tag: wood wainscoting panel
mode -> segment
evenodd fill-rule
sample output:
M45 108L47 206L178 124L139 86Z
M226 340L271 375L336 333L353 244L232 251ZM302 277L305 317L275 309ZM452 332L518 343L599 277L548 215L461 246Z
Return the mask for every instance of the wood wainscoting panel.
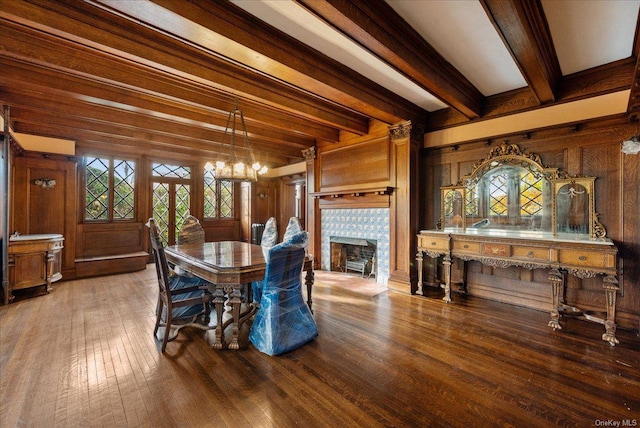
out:
M320 191L349 188L357 189L362 186L374 184L387 185L391 182L390 151L389 137L385 135L380 137L351 145L320 151L318 158L321 165L320 184Z

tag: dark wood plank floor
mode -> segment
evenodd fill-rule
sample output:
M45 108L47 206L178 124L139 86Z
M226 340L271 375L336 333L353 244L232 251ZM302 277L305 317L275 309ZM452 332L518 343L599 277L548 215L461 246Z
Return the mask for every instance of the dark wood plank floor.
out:
M475 298L456 298L455 304L443 304L437 289L431 299L386 292L371 298L317 281L313 303L320 336L310 344L283 356L269 357L249 346L241 351L215 351L209 347L210 332L186 330L176 342L169 343L166 356L158 354L152 336L156 295L153 265L144 272L58 283L50 294L0 307L0 427L140 426L145 427L308 427L545 426L602 426L607 420L640 424L640 342L635 332L619 331L620 345L613 348L600 339L604 326L574 319L564 320L564 329L555 333L547 327L548 314Z

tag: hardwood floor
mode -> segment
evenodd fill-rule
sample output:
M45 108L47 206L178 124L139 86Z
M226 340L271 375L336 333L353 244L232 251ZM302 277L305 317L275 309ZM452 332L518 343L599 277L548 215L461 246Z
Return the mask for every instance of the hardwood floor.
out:
M454 304L444 304L438 289L428 298L386 292L370 297L317 281L314 291L314 310L320 334L312 343L282 356L270 357L249 346L239 351L214 351L207 344L210 332L184 329L179 339L168 344L166 356L158 354L152 336L156 298L155 270L150 264L145 272L56 283L52 293L0 307L0 427L84 427L88 426L131 427L303 427L550 426L605 426L606 421L629 421L627 426L640 423L640 341L634 332L619 331L620 345L613 348L600 339L604 326L573 319L563 321L564 329L555 333L547 327L549 314L475 298L457 298Z

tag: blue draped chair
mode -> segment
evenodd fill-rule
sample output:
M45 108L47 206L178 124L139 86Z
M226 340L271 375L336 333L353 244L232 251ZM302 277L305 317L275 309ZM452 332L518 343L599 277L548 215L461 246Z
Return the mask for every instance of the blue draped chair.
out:
M149 218L147 225L150 229L151 243L156 269L159 291L156 312L156 322L153 333L159 352L163 353L168 342L176 339L181 329L188 326L204 329L210 329L215 327L208 325L210 310L210 304L214 297L208 290L208 282L197 277L182 276L170 271L160 236L159 230L153 218ZM158 337L159 328L164 326L164 332ZM196 321L201 315L204 323Z
M284 242L290 239L291 237L300 232L304 230L303 229L298 218L296 217L291 217L285 230L285 232L283 238L283 242Z
M287 241L272 247L269 251L264 283L259 309L252 325L249 336L250 340L257 349L269 355L276 355L293 350L307 343L318 335L317 326L309 308L304 301L301 288L301 276L308 237L305 231L294 235Z
M264 231L261 240L261 245L266 260L267 259L269 250L278 243L278 233L276 220L274 217L270 217L266 222ZM260 303L262 290L264 286L264 281L258 281L251 284L253 303L258 304Z

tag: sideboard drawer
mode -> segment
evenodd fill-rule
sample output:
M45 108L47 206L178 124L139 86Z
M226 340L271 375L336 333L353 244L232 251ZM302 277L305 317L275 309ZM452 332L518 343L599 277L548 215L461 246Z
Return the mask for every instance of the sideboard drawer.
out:
M578 249L560 249L558 256L559 262L564 265L583 266L596 268L613 267L608 264L609 255L605 252L584 250Z
M494 243L488 242L482 244L482 249L481 254L486 255L500 257L511 257L511 246L508 244Z
M449 247L450 239L448 236L419 236L419 245L422 249L429 250L434 250L449 251Z
M531 247L521 246L513 246L513 257L525 260L528 259L549 260L549 248Z
M453 251L468 252L479 253L480 251L480 243L478 242L460 241L453 241L452 245Z

